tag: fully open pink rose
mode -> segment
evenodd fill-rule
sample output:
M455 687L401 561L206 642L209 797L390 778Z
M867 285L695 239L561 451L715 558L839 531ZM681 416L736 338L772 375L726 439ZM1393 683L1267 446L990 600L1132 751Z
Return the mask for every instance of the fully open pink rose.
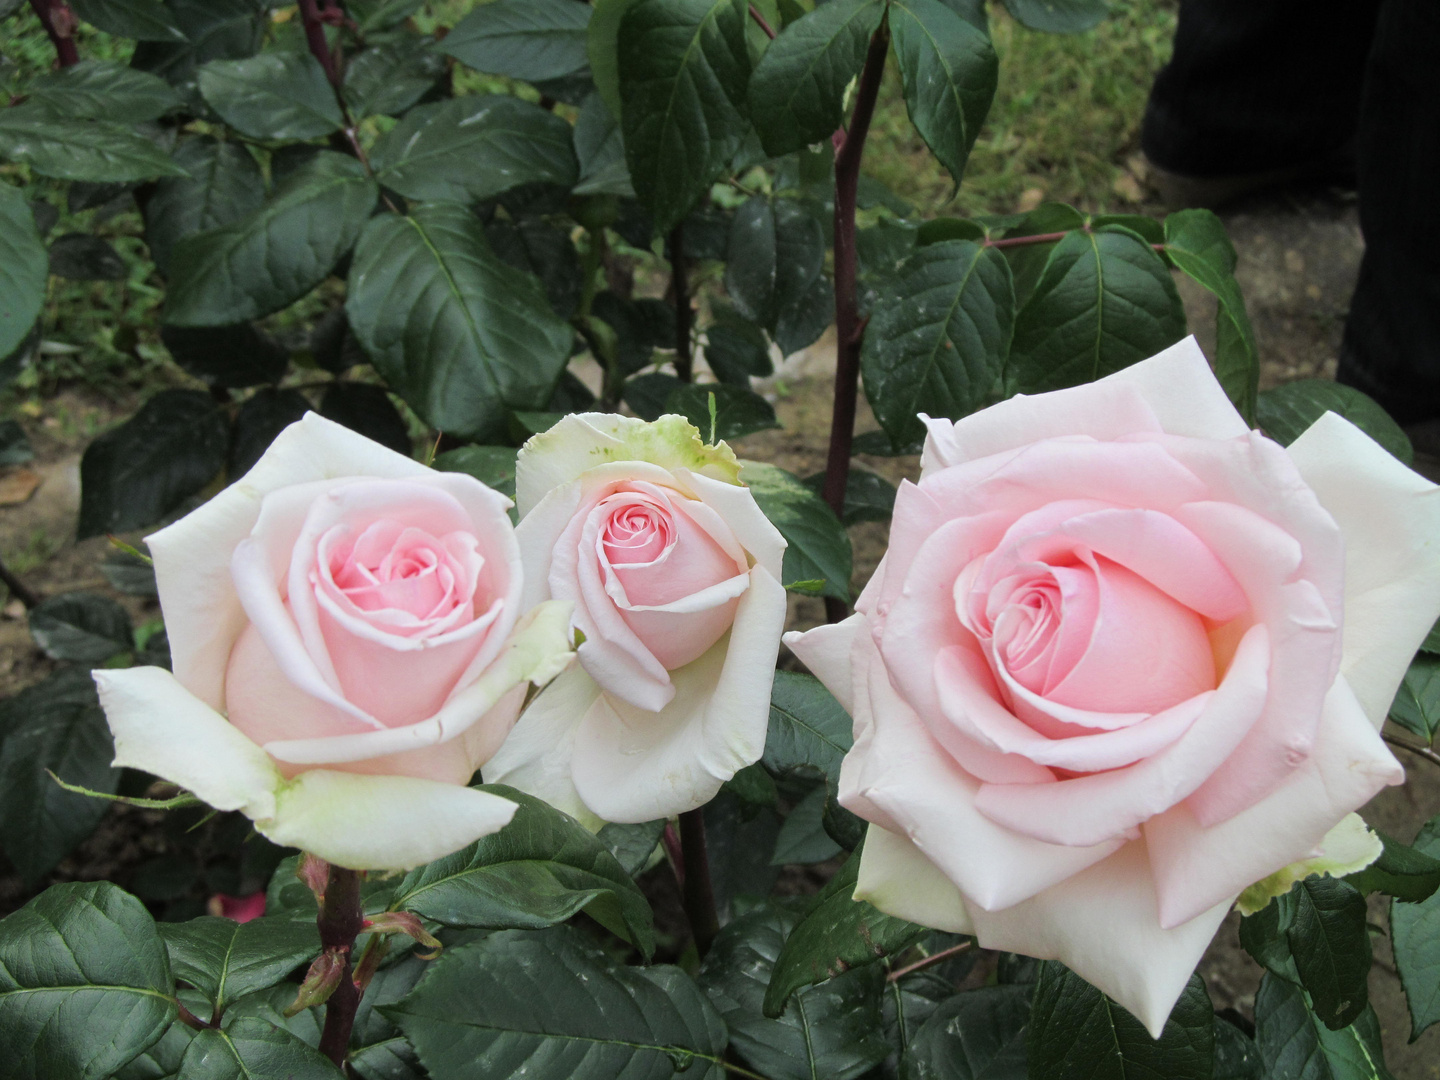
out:
M531 705L500 752L484 770L485 777L536 794L588 823L645 821L700 807L738 769L756 761L764 747L774 663L787 605L779 577L785 543L738 479L738 464L727 446L704 446L697 430L682 418L670 415L652 423L605 414L569 416L522 448L517 467L518 530L529 603L554 598L574 603L573 623L583 636L576 664Z
M118 761L177 781L219 809L244 809L273 840L307 848L330 861L355 868L391 868L429 861L505 824L514 803L463 787L501 744L518 714L530 678L542 683L569 660L563 611L533 612L522 604L523 572L505 498L468 476L434 471L313 414L283 432L251 472L195 512L148 538L172 651L174 675L152 667L95 673L116 742Z
M903 486L896 501L889 551L847 622L786 639L854 715L856 741L842 768L840 802L870 822L856 894L894 914L933 926L977 934L982 945L1060 960L1121 1002L1157 1034L1219 923L1243 888L1314 852L1330 828L1403 773L1376 733L1407 664L1440 608L1440 493L1347 422L1329 413L1287 450L1249 430L1227 401L1193 341L1094 384L1006 402L956 423L930 421L919 484Z

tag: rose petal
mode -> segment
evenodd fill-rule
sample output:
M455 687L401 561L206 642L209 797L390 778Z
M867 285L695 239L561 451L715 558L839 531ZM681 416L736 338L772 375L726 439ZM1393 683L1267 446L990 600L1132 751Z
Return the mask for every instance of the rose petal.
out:
M1383 722L1409 661L1430 627L1440 596L1440 489L1404 466L1346 420L1328 412L1289 447L1289 455L1326 510L1336 519L1345 537L1344 617L1342 670L1370 720L1378 728Z
M856 634L863 631L865 619L858 612L835 624L821 625L803 633L792 631L783 636L783 642L825 686L849 715L854 713L854 689L850 668L850 656Z
M1127 844L1106 859L1015 906L993 912L970 908L979 944L986 948L1015 951L1038 958L1058 960L1122 1005L1157 1039L1172 1009L1234 900L1234 894L1181 924L1163 929L1156 916L1155 894L1143 840Z
M961 894L954 884L905 837L872 824L867 828L853 899L868 902L886 914L949 933L974 934L974 928Z

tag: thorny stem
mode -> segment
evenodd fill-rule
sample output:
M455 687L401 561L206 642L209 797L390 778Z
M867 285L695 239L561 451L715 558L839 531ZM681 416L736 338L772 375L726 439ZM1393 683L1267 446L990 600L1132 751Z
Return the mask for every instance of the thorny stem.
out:
M77 47L72 35L78 20L62 0L31 0L31 5L55 48L60 67L68 67L77 64L80 59Z
M887 977L887 981L894 982L905 976L941 963L954 956L971 949L974 945L973 941L967 940L959 944L932 954L904 967L891 971Z
M7 567L4 563L0 560L0 580L9 590L12 596L17 599L28 609L36 607L41 601L41 597L32 590Z
M674 363L677 376L682 382L691 382L693 375L693 358L691 348L691 337L693 317L684 250L683 223L677 223L671 231L668 243L672 274L671 282L676 320L675 350L676 354Z
M344 960L340 981L326 1004L325 1021L319 1045L319 1051L343 1070L351 1033L361 996L352 974L351 956L356 938L363 928L359 872L331 865L325 889L320 901L317 923L320 933L322 949L338 949Z
M864 327L859 318L857 300L856 205L861 157L879 91L890 39L888 24L883 21L871 39L858 86L849 130L836 133L834 220L834 281L837 341L837 360L832 418L823 496L838 518L843 518L857 402L860 352ZM836 622L848 616L848 605L834 598L826 598L827 621Z
M1408 751L1436 766L1440 766L1440 754L1426 747L1416 745L1382 732L1384 740L1394 746Z
M681 883L683 907L689 921L697 950L701 958L705 956L719 929L707 852L703 811L698 809L679 814L680 838L683 872Z

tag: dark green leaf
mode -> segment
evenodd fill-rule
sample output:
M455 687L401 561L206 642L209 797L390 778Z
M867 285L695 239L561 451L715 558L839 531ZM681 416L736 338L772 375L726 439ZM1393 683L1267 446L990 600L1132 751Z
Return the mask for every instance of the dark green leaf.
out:
M919 1028L906 1051L903 1080L1025 1080L1026 1074L1026 1025L1031 1011L1031 988L1027 985L997 985L959 993L940 1003Z
M584 103L575 125L573 137L580 168L580 179L573 191L578 195L614 195L624 198L633 198L634 192L626 162L621 127L598 94L592 94Z
M801 480L776 466L754 462L744 462L740 478L750 489L761 509L786 539L788 545L784 559L782 584L822 579L826 582L822 594L848 601L852 569L850 541L845 529L825 502Z
M751 198L737 210L731 224L725 275L726 290L742 317L773 330L782 311L800 304L813 284L820 278L825 259L825 239L818 221L795 200Z
M718 379L728 384L749 388L751 377L765 377L773 372L769 343L762 329L732 310L721 307L717 303L714 307L715 321L706 329L705 360Z
M891 519L897 489L887 480L869 471L852 466L847 475L846 495L842 520L846 527L866 521L887 522ZM805 478L805 483L818 493L822 492L825 478L824 472Z
M224 413L208 393L186 390L163 390L156 394L129 420L97 438L87 448L81 461L81 503L78 533L80 539L109 532L121 532L152 525L211 482L224 466L229 427Z
M206 64L198 71L198 85L208 104L232 127L254 138L285 139L309 139L340 129L344 121L335 93L319 61L308 52L269 52L239 60L217 60Z
M687 384L672 391L666 402L665 411L684 416L699 429L707 442L733 439L758 431L779 427L773 408L766 400L747 387L717 383L713 384ZM710 406L712 394L715 406L715 417L713 439Z
M1135 234L1112 226L1098 232L1071 231L1051 251L1038 284L1017 315L1006 378L1007 390L1025 393L1057 389L1095 380L1153 355L1183 337L1187 325L1176 288L1161 258Z
M0 185L0 360L9 357L29 335L45 301L48 282L48 256L35 225L35 219L20 190L7 182Z
M170 1080L177 1075L185 1051L196 1032L182 1023L172 1023L159 1040L115 1074L114 1080Z
M153 566L134 556L118 551L113 553L100 564L100 570L112 587L125 594L152 598L158 596Z
M570 927L557 927L541 933L507 930L445 952L411 995L382 1011L400 1026L433 1080L504 1080L528 1076L597 1080L622 1076L663 1080L680 1071L697 1080L719 1080L719 1057L726 1043L725 1026L688 976L674 967L616 967Z
M264 387L247 399L237 412L231 434L227 463L227 476L233 481L248 472L283 430L314 409L308 399L296 390Z
M108 882L56 884L0 922L0 1043L5 1049L6 1077L15 1080L103 1080L161 1038L176 1014L173 983L164 948L152 919L138 900Z
M43 175L66 180L124 182L144 180L183 173L158 146L121 125L100 121L56 119L45 107L28 104L0 110L0 158L27 165Z
M51 659L75 661L97 666L123 652L133 650L135 646L130 617L123 607L109 598L95 594L76 592L50 597L29 612L29 628L36 645Z
M773 333L775 343L786 357L814 343L831 323L834 315L833 282L823 275L816 278L802 294L780 308Z
M489 248L480 219L461 206L437 203L417 207L410 217L388 214L376 217L365 230L352 262L346 308L353 331L388 384L431 426L460 437L498 440L507 430L509 411L544 408L569 357L574 331L554 315L537 280L504 264Z
M400 116L428 94L446 72L445 61L427 46L432 39L407 36L366 49L347 62L343 85L345 97L356 120L375 115Z
M781 871L769 862L781 822L775 808L747 801L727 784L703 809L707 848L717 913L722 923L727 922L733 912L746 910L764 901L774 887Z
M1367 981L1371 962L1371 947L1366 920L1366 898L1349 883L1327 876L1311 876L1298 883L1292 891L1296 911L1285 936L1303 986L1310 995L1315 1013L1332 1031L1344 1028L1358 1017L1368 1003Z
M870 904L852 898L858 874L860 854L857 850L818 894L808 910L791 931L777 959L764 1000L764 1015L778 1017L793 994L807 986L830 979L852 968L874 964L877 960L905 949L924 932L921 927L881 913Z
M307 963L322 950L316 926L278 916L257 918L241 924L226 918L207 916L184 923L162 923L159 930L166 944L174 977L202 992L219 1015L231 1003L245 995L279 983L300 966Z
M1392 902L1390 910L1391 938L1396 967L1406 995L1411 1021L1411 1042L1440 1019L1440 892L1419 903ZM1414 843L1414 848L1422 854L1440 859L1440 816L1424 824Z
M253 55L262 44L269 21L267 6L254 0L166 0L168 8L184 35L184 41L140 42L131 60L132 66L157 74L175 86L190 99L192 109L197 111L203 106L196 83L196 66L215 59L240 59Z
M467 202L491 198L526 183L547 183L571 187L579 176L569 123L538 106L510 96L468 96L412 109L398 125L376 142L371 159L380 183L411 199Z
M618 64L618 46L621 20L636 0L595 0L593 13L587 31L587 53L592 76L597 90L608 111L617 121L621 114L621 100Z
M108 807L104 800L66 791L51 779L51 771L67 782L96 791L114 793L121 774L109 765L114 756L113 742L88 671L68 668L0 704L0 732L7 732L0 754L0 833L8 857L29 885L39 880L93 832Z
M351 382L336 382L325 388L318 412L324 417L360 433L380 444L406 456L412 453L410 433L406 423L384 389L374 385Z
M750 113L766 153L774 157L794 152L831 136L841 123L844 91L863 66L869 42L885 13L885 5L877 0L831 0L783 29L764 54L751 77L748 95Z
M1031 29L1054 33L1067 34L1080 33L1093 27L1105 18L1109 11L1108 0L1003 0L1006 9L1021 23Z
M146 241L158 267L166 271L174 244L184 237L232 223L259 209L265 198L264 179L254 158L242 143L220 142L207 135L182 141L172 156L175 164L186 171L187 177L162 179L144 208Z
M1256 1043L1266 1076L1286 1080L1394 1080L1384 1064L1379 1026L1372 1008L1367 1006L1353 1025L1338 1031L1330 1031L1309 1008L1304 993L1298 986L1269 972L1263 976L1255 1001Z
M601 828L596 837L608 848L628 874L634 877L639 875L646 867L659 842L667 823L664 818L653 821L634 824L608 823Z
M618 31L618 65L624 143L632 182L639 200L651 214L658 232L666 233L689 212L724 171L750 129L742 111L751 65L745 38L747 14L746 0L636 0L623 12Z
M348 1059L349 1069L363 1080L425 1080L425 1075L420 1066L418 1056L405 1038L397 1036L364 1047L351 1053Z
M161 0L70 0L70 6L80 18L107 33L141 41L184 42L187 37Z
M1240 290L1233 276L1237 256L1220 220L1210 210L1192 209L1169 215L1164 224L1166 253L1177 268L1217 297L1217 347L1213 365L1218 379L1237 408L1248 422L1255 418L1259 373L1259 353Z
M1333 412L1354 424L1407 466L1413 463L1413 450L1406 434L1381 406L1362 392L1329 379L1312 378L1293 381L1268 390L1259 395L1255 417L1262 430L1282 445L1288 446L1326 412Z
M261 208L228 225L177 240L170 262L170 288L165 306L165 322L177 325L222 326L270 314L299 299L324 280L358 238L374 206L378 190L357 160L335 152L323 151L292 175Z
M1432 652L1420 652L1414 659L1407 670L1390 708L1389 715L1391 719L1428 743L1433 742L1440 729L1440 656Z
M568 319L575 314L582 290L582 273L575 245L568 234L540 219L527 217L516 221L494 219L485 226L485 235L496 255L506 263L535 276L541 281L551 307L559 318ZM576 0L562 0L572 4Z
M391 29L401 24L422 7L423 0L347 0L346 13L355 19L360 33L364 34Z
M440 43L441 51L482 72L535 82L563 77L581 71L587 66L586 33L591 13L589 7L570 0L498 0L472 9Z
M1383 844L1383 851L1377 860L1364 869L1346 876L1344 880L1363 893L1382 892L1404 901L1415 903L1426 900L1440 888L1440 860L1416 848L1404 844L1378 830L1373 830Z
M607 342L604 348L614 348L614 357L626 375L640 370L652 364L655 341L652 336L652 325L634 302L607 290L593 297L591 312L594 318L600 320L614 335L613 347Z
M722 785L722 790L734 795L750 807L776 808L778 801L778 790L774 781L761 765L757 763L740 769Z
M814 676L781 670L776 672L772 690L770 717L762 763L773 775L782 776L798 770L838 781L841 760L853 743L851 719L829 691Z
M432 464L441 471L461 472L468 474L486 485L513 499L515 492L515 473L518 450L512 447L494 446L465 446L439 455Z
M1028 1076L1034 1080L1124 1080L1136 1076L1163 1077L1167 1080L1211 1080L1214 1054L1213 1014L1203 981L1194 974L1173 1009L1159 1039L1153 1039L1139 1021L1105 995L1057 962L1049 961L1043 965L1035 988L1027 1042Z
M779 1018L767 1019L761 1008L775 962L799 918L792 912L769 903L730 922L715 941L700 972L700 984L725 1021L732 1047L751 1068L774 1080L813 1080L817 1077L847 1080L861 1075L884 1059L890 1049L881 1032L880 996L885 977L878 966L853 972L793 995Z
M1014 331L1017 350L1021 343L1010 270L1001 251L966 240L950 240L920 248L907 260L892 283L882 287L862 347L861 362L866 394L878 419L895 442L913 441L924 432L916 413L958 419L996 400Z
M666 406L671 394L687 385L675 376L664 372L652 372L632 378L625 383L622 395L625 404L641 419L653 421L666 412ZM707 409L706 422L703 432L708 434L709 424Z
M1214 1057L1213 1080L1264 1080L1264 1072L1258 1049L1253 1040L1234 1025L1217 1015L1214 1021Z
M902 77L909 118L939 160L951 174L957 189L969 154L994 97L999 63L986 31L969 22L939 0L894 0L889 9L889 24Z
M342 1074L330 1061L293 1034L264 1020L251 1017L240 1017L221 1030L209 1029L198 1033L190 1044L182 1061L180 1073L186 1080L259 1080L272 1077L285 1080L340 1080Z
M107 120L129 125L151 122L181 104L181 99L170 86L157 76L110 61L86 60L75 65L42 75L30 85L28 101L50 111L56 119L84 119Z
M73 280L102 280L115 281L124 280L128 275L127 264L109 242L99 237L82 233L67 233L57 238L51 243L48 253L50 272L57 276Z
M10 419L0 420L0 467L21 464L33 459L34 451L24 430L17 421Z
M217 327L192 327L162 326L161 339L177 364L191 374L214 386L225 388L241 388L278 382L289 366L290 354L279 342L249 321L231 326Z
M648 902L605 845L572 819L535 798L498 784L484 788L520 804L514 818L504 830L406 875L396 888L391 909L409 911L451 926L536 929L560 923L583 909L607 927L620 927L648 957L654 947L652 916Z
M1283 978L1298 983L1299 979L1290 951L1288 931L1294 921L1296 906L1296 887L1292 887L1288 893L1275 897L1273 901L1253 915L1242 918L1239 930L1239 939L1242 946L1256 961Z
M822 822L827 793L825 785L816 787L795 805L782 824L771 860L772 865L809 864L824 862L840 854L842 847L827 834Z

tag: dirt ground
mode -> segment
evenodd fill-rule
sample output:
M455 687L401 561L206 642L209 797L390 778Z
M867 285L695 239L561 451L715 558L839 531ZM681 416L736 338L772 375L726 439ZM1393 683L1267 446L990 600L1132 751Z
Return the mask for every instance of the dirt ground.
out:
M1238 275L1264 359L1263 386L1300 377L1332 374L1362 245L1354 204L1343 196L1325 194L1257 202L1223 214L1240 257ZM112 594L97 568L107 552L104 539L73 543L78 500L79 430L92 429L109 411L103 402L72 392L43 418L21 418L38 452L30 466L42 481L27 503L0 508L0 549L13 564L17 555L40 562L24 575L41 594L89 588ZM833 336L790 360L769 384L784 430L752 435L735 443L740 456L773 462L805 477L822 469L833 373ZM1440 1028L1408 1045L1409 1021L1388 943L1377 938L1370 993L1384 1034L1386 1059L1397 1080L1440 1080ZM1411 776L1404 786L1383 792L1364 812L1367 819L1390 834L1409 840L1422 822L1440 812L1440 771L1421 762L1405 761ZM1225 924L1201 967L1215 1005L1250 1012L1261 971L1239 948L1234 915ZM51 666L31 645L22 612L12 601L0 616L0 695L7 695L41 678ZM867 523L854 529L856 586L868 579L885 547L886 527ZM1214 342L1214 305L1202 291L1179 282L1195 334L1207 351ZM115 857L102 834L63 866L61 875L104 873ZM918 476L918 458L863 458L863 465L894 481ZM791 600L791 625L799 629L823 621L820 601L796 597ZM0 864L0 900L15 887ZM122 597L138 616L154 614L144 603ZM1375 903L1372 917L1380 927L1388 923L1383 904ZM862 431L877 427L867 410L858 425Z

